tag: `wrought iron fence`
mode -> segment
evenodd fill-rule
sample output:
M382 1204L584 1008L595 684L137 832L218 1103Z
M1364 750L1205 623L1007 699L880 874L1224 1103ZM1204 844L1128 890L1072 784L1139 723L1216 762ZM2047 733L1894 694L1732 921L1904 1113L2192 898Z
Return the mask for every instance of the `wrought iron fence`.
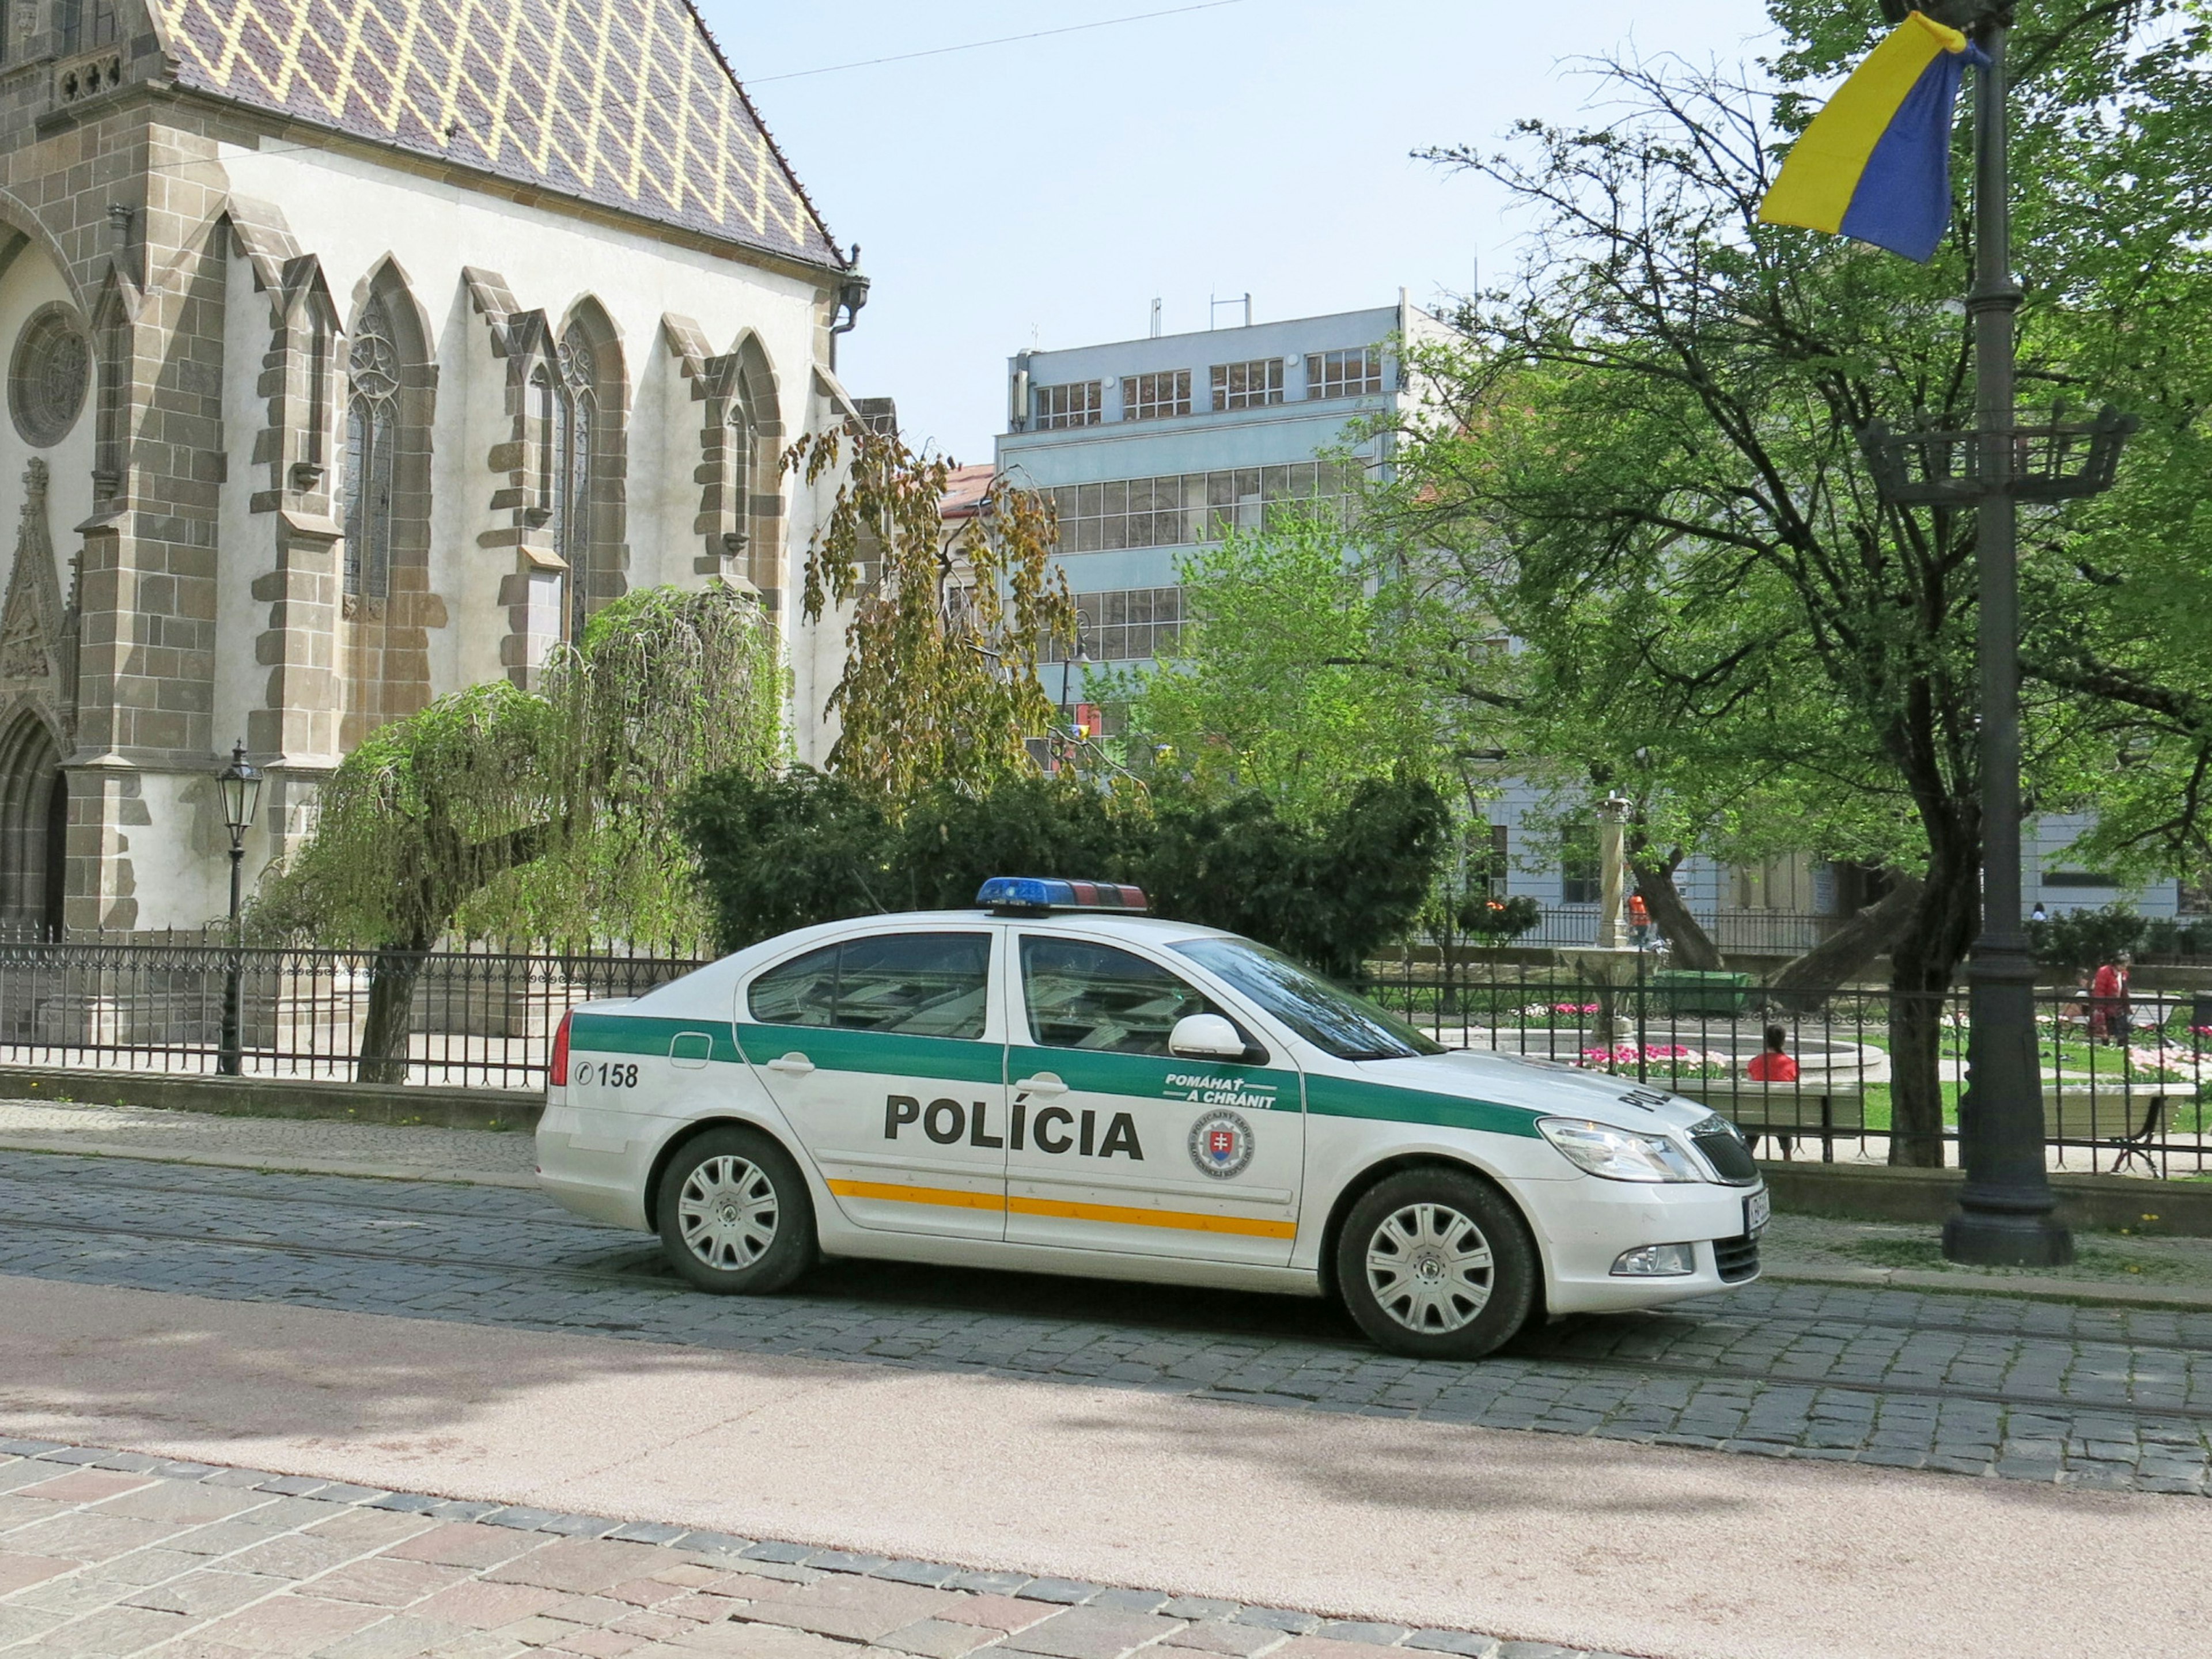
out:
M422 952L235 947L191 935L154 942L0 943L0 1063L210 1073L220 1069L225 1002L234 974L239 987L238 1069L246 1075L526 1088L542 1086L554 1030L568 1008L589 1000L634 996L702 965L702 954L598 942L570 949L459 948Z
M1904 1006L1887 993L1848 988L1811 1000L1778 1001L1747 975L1671 972L1653 952L1618 959L1621 983L1608 984L1584 971L1410 953L1369 964L1368 994L1450 1048L1495 1051L1609 1073L1703 1101L1744 1128L1762 1156L1885 1163L1905 1131L1896 1123L1896 1054L1933 1048L1943 1119L1917 1149L1957 1163L1958 1104L1966 1079L1966 1006L1964 993ZM2127 999L2097 999L2078 992L2039 991L2037 1017L2049 1161L2053 1169L2184 1178L2212 1175L2212 1000L2185 993L2136 991ZM1776 1028L1787 1066L1760 1060Z
M1766 956L1794 956L1818 945L1843 924L1844 918L1809 913L1746 910L1721 912L1698 917L1700 924L1723 953ZM1589 905L1559 905L1546 909L1534 928L1503 943L1509 948L1551 948L1592 945L1596 940L1599 908ZM1650 936L1655 943L1660 938L1656 929Z
M182 935L160 941L0 942L0 1063L213 1074L222 1055L224 1000L234 973L239 984L239 1070L250 1076L538 1088L562 1013L582 1001L636 995L705 964L704 951L597 943L562 949L461 948L421 952L244 947ZM1512 1054L1602 1072L1699 1099L1738 1122L1765 1156L1884 1162L1897 1138L1894 1064L1900 1043L1933 1049L1943 1114L1920 1148L1954 1163L1967 1034L1963 995L1902 1007L1884 992L1845 988L1807 1003L1780 1005L1747 975L1675 973L1656 952L1632 953L1619 985L1577 969L1518 965L1504 957L1409 951L1369 964L1369 994L1449 1048ZM2052 1167L2173 1177L2212 1177L2212 995L2138 991L2124 1003L2053 990L2037 998L2047 1136ZM1760 1060L1770 1027L1779 1027L1786 1068Z

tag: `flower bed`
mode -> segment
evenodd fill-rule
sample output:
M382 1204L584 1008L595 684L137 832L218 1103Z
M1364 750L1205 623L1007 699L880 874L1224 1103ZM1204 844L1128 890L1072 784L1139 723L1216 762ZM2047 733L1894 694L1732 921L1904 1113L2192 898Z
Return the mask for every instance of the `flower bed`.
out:
M1634 1042L1583 1048L1574 1063L1584 1068L1610 1072L1638 1071L1646 1075L1661 1075L1671 1078L1728 1078L1734 1074L1734 1062L1729 1054L1678 1045L1654 1044L1639 1048Z

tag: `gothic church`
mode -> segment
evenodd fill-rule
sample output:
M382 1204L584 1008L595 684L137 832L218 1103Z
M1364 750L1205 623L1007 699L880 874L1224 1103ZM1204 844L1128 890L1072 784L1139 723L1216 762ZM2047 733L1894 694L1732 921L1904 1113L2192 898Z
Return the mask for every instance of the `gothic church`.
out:
M827 503L781 473L782 448L855 412L830 368L866 292L686 0L0 0L0 349L9 355L0 471L0 933L198 927L225 907L229 842L213 779L238 738L270 780L247 849L248 878L305 832L319 782L368 732L451 690L503 676L528 685L550 647L633 586L725 580L754 591L785 625L799 755L813 759L836 641L797 624L790 569Z

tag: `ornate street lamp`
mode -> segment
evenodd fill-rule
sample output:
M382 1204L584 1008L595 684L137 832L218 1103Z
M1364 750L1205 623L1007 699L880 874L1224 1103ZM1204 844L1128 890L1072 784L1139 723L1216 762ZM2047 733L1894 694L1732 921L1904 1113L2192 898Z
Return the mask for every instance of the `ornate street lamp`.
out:
M1860 434L1881 494L1894 504L1970 507L1976 510L1983 851L1981 929L1969 962L1968 1085L1960 1103L1960 1158L1966 1177L1942 1243L1948 1260L1979 1265L2057 1266L2073 1261L2071 1234L2057 1219L2047 1170L2033 1000L2035 970L2023 929L2021 911L2017 546L2017 503L2088 496L2108 486L2132 420L2109 409L2088 422L2068 422L2062 410L2040 427L2016 424L2014 313L2024 297L2010 270L2005 55L2013 0L1921 0L1931 17L1971 34L1988 59L1976 69L1974 279L1966 303L1974 335L1978 409L1974 430L1892 432L1878 423ZM1900 0L1881 0L1886 15L1901 22L1908 7Z
M231 948L228 956L218 1071L221 1075L238 1076L242 1071L240 918L244 837L255 818L263 781L260 773L246 761L242 741L234 745L231 763L218 775L217 783L230 840L229 922Z

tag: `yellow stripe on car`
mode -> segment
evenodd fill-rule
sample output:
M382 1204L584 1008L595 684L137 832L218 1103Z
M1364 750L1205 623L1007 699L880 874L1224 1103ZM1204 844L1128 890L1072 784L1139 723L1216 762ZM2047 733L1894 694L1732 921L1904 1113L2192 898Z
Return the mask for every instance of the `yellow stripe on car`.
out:
M882 1182L832 1180L827 1183L832 1194L843 1197L984 1211L1006 1211L1021 1214L1202 1232L1287 1239L1296 1237L1296 1223L1213 1214L1023 1197L1003 1198L994 1194Z

